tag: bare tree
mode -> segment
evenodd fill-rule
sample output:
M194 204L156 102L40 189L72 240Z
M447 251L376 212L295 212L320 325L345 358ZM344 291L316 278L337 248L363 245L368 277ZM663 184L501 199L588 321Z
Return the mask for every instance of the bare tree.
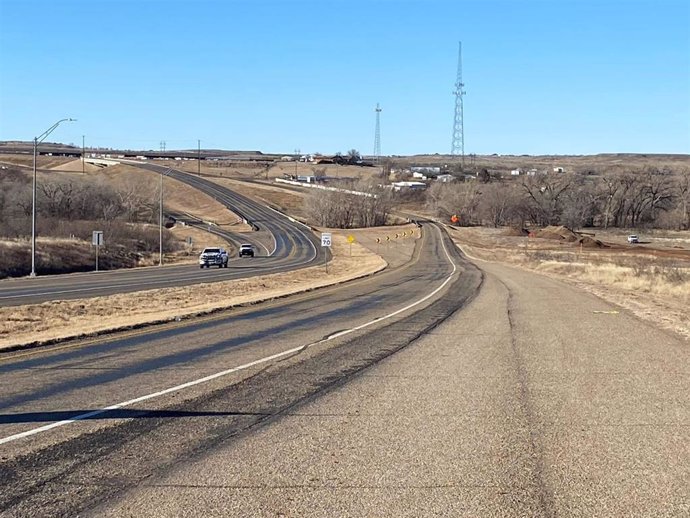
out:
M347 189L329 190L314 189L305 199L305 209L311 221L320 226L336 228L349 228L379 226L386 224L395 202L389 190L382 189L373 183L357 182Z
M516 191L514 185L505 183L493 183L481 186L480 212L484 221L486 221L494 227L503 226L514 221L519 213L517 209L520 203L520 193Z
M677 208L679 213L679 229L690 230L690 170L685 170L679 174L676 184L676 195L678 202Z
M427 191L427 205L435 214L443 219L448 219L454 215L458 216L462 224L477 224L480 220L479 211L479 207L481 196L480 186L473 182L460 183L458 182L450 183L434 183Z
M533 213L534 223L541 225L549 225L558 223L563 207L563 199L566 192L570 189L573 182L573 175L546 175L527 177L523 180L522 185L531 200L531 205L534 210Z

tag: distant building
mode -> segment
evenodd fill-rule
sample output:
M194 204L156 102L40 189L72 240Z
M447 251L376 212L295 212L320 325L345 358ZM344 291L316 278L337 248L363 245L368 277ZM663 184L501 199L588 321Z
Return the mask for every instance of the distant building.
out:
M439 167L433 166L411 166L410 171L414 174L415 172L419 173L430 174L436 174L436 175L440 174L441 170L440 165Z
M436 181L438 181L444 183L455 181L456 177L450 174L442 174L436 177Z
M558 167L554 167L553 170L554 173L564 173L565 171L563 167L557 166Z
M520 175L522 171L519 169L513 169L515 170L511 170L510 174L512 175L510 176L518 176Z
M426 189L427 185L423 182L405 181L395 182L391 184L393 189L396 191L407 190L421 190Z

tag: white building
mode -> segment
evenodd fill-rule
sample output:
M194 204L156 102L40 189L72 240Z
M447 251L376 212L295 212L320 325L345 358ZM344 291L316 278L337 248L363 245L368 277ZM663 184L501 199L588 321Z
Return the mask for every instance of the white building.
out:
M423 182L403 181L399 182L395 182L391 184L393 189L396 191L407 190L421 190L426 189L427 185Z

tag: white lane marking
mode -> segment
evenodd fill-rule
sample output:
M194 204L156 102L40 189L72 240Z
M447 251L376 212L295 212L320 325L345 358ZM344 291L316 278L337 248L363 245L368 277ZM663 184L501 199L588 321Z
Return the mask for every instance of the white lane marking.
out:
M307 225L296 220L290 216L281 212L274 208L267 205L265 207L271 210L284 217L290 221L301 225L305 227L309 232L312 232L312 228ZM305 238L310 245L314 254L310 260L315 259L318 254L316 247L312 241L307 234L303 231L299 231L301 235Z
M374 324L397 315L422 303L434 296L448 284L457 270L455 263L453 262L442 238L441 240L446 256L453 268L452 272L450 274L441 285L421 299L407 306L397 310L385 316L347 330L339 332L329 336L328 339L332 339L346 335L355 331L360 330Z
M391 318L426 301L444 288L451 280L457 270L456 266L449 254L442 236L441 236L443 248L448 260L453 267L452 271L442 284L430 293L415 302L393 312L360 325L334 334L310 344L300 346L232 368L153 393L96 410L19 433L0 439L0 445L31 436L78 421L87 419L110 411L119 409L198 385L236 372L305 350L309 348L346 335ZM434 228L440 233L437 227Z
M33 429L0 439L0 444L8 443L21 438L27 437L81 420L87 419L104 413L110 411L126 407L141 402L207 382L220 377L289 355L301 350L306 346L300 346L295 348L236 367L229 369L195 380L153 393L86 413L75 416L65 420L54 422L44 426Z

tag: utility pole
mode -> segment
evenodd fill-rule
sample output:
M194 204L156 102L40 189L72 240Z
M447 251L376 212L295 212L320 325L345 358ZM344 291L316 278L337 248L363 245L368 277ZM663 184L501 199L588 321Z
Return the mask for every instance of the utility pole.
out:
M376 114L375 132L374 153L374 159L377 166L379 163L381 153L380 134L380 113L382 110L377 102L375 110Z
M200 176L200 159L201 161L200 152L200 140L198 140L198 176Z
M85 171L85 137L86 136L82 135L82 172L84 175Z
M466 93L464 90L464 85L462 75L462 43L459 41L457 76L455 84L455 89L453 93L455 97L455 104L453 130L452 140L451 155L454 156L461 155L461 164L464 170L465 161L464 142L464 128L463 97Z
M161 170L160 177L160 183L159 222L159 266L163 266L163 234L162 230L163 226L163 177L165 171Z

